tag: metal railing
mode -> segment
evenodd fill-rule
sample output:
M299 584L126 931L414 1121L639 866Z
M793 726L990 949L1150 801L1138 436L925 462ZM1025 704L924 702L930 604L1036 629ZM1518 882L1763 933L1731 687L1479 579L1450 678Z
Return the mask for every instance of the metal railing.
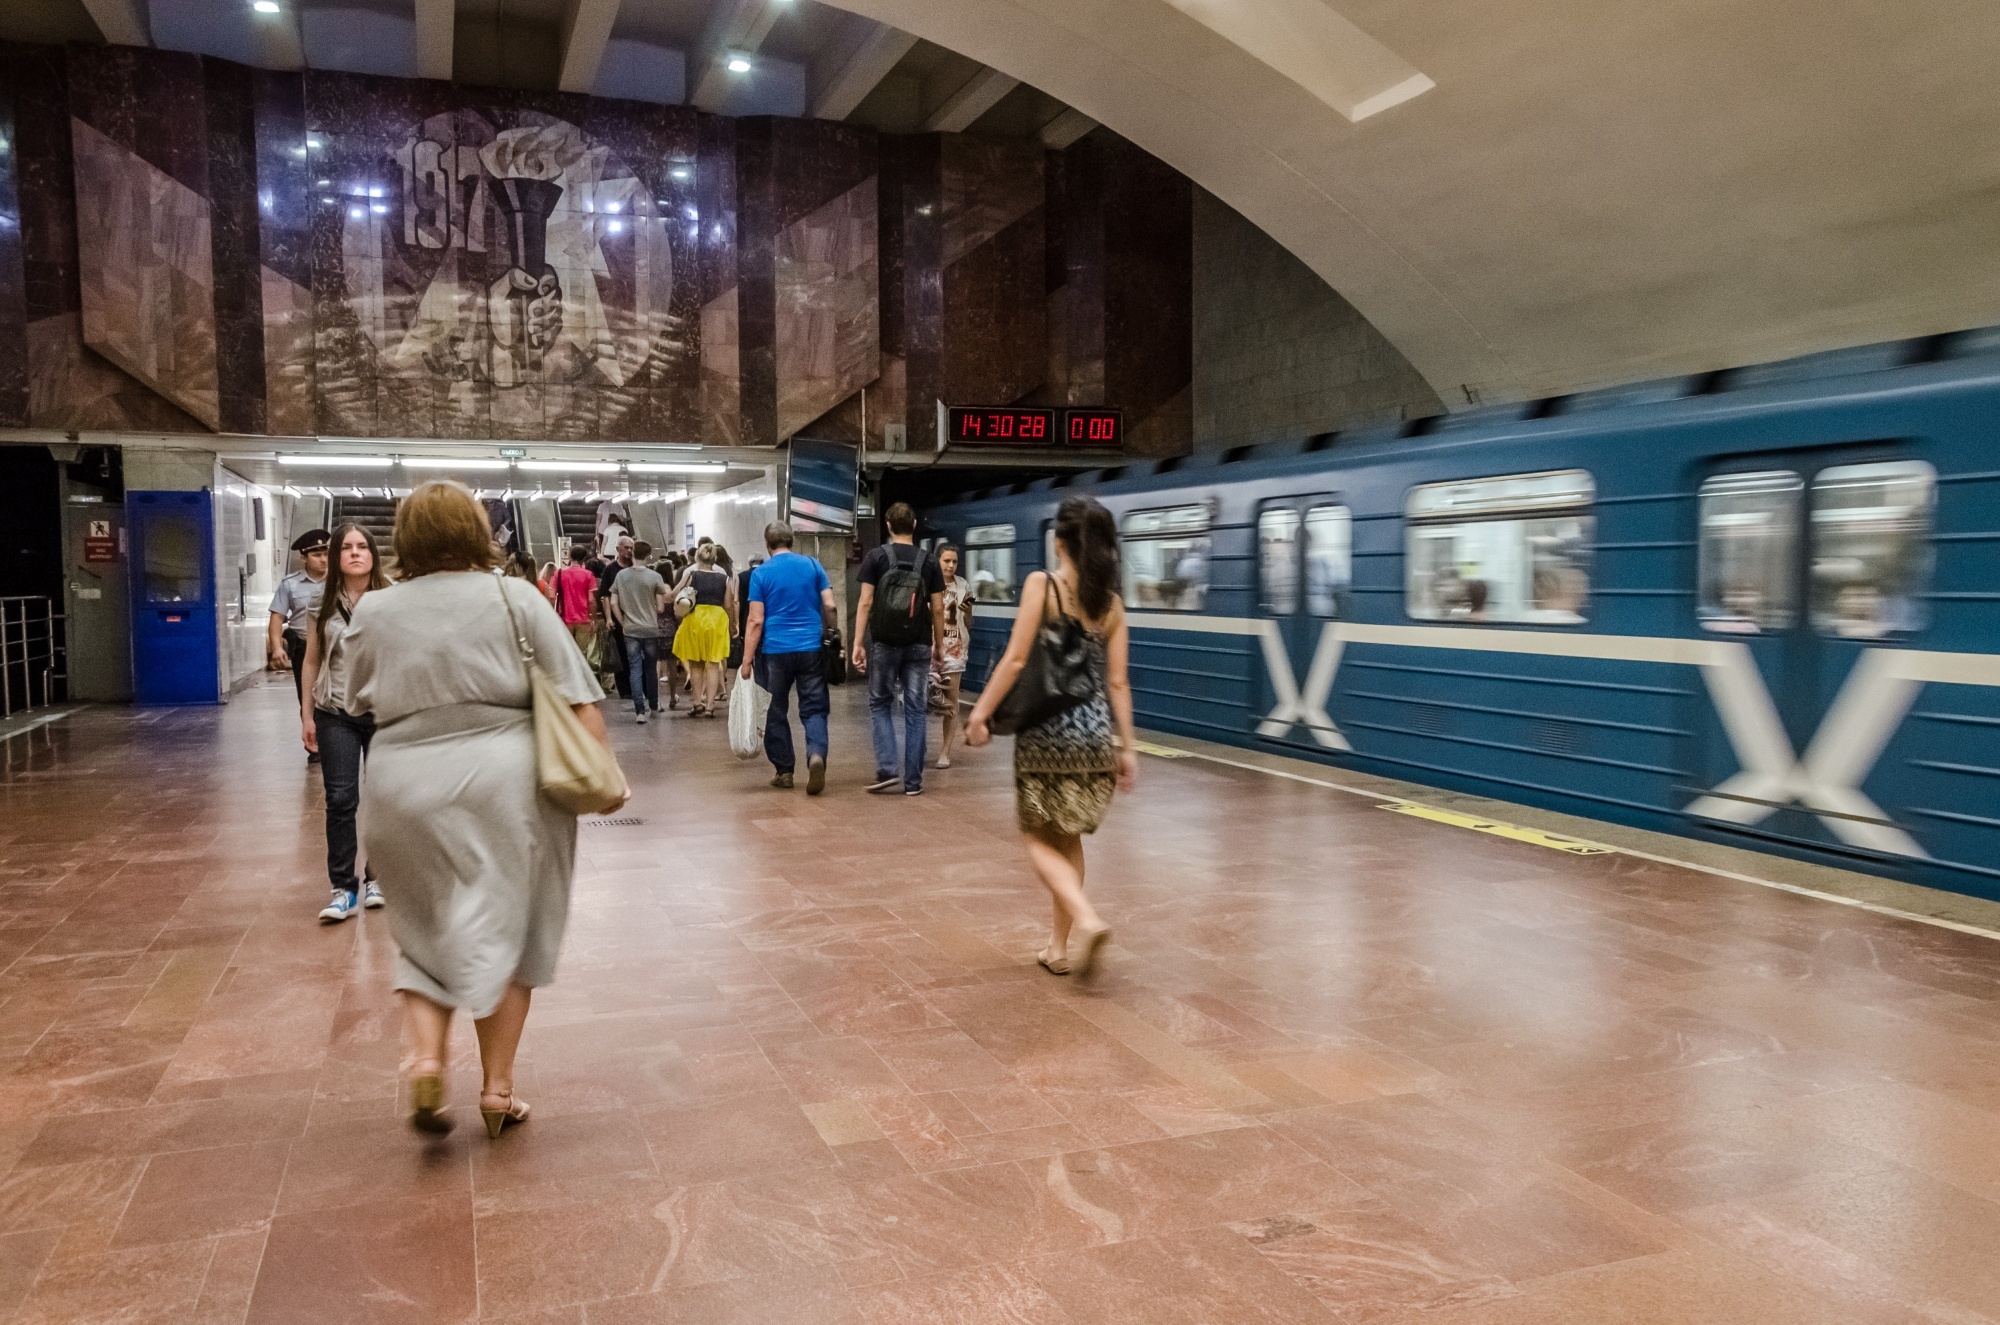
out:
M57 701L66 687L66 651L62 628L63 614L56 610L54 600L46 596L0 597L0 717Z

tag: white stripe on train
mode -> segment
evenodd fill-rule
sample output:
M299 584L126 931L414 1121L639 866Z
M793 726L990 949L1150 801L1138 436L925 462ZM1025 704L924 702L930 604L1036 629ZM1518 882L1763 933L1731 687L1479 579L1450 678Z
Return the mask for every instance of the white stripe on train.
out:
M1920 859L1928 854L1858 789L1926 683L2000 686L2000 655L1871 648L1863 651L1801 758L1795 752L1748 646L1738 641L1325 622L1303 688L1298 684L1282 635L1273 620L1134 612L1126 620L1135 629L1257 637L1276 702L1257 727L1260 734L1277 739L1302 724L1323 748L1346 751L1352 747L1326 711L1344 648L1348 643L1698 666L1741 769L1688 807L1692 815L1748 826L1759 822L1792 803L1815 813L1832 833L1852 846ZM978 604L980 614L1010 620L1017 612L1011 605Z

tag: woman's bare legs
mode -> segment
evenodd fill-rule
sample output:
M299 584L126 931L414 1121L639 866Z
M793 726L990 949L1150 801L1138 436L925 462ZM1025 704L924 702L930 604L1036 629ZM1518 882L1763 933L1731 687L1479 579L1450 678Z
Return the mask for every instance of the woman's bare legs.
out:
M514 1062L531 1001L531 988L512 983L491 1015L475 1022L482 1064L481 1108L508 1108L512 1095Z
M960 724L959 698L962 673L948 673L943 678L942 689L948 705L942 719L941 747L937 767L948 767L952 745Z
M402 1000L405 1011L404 1032L405 1048L404 1071L410 1086L411 1123L420 1131L438 1134L451 1130L451 1121L440 1116L443 1105L442 1083L452 1010L410 990L404 990Z
M1052 898L1053 918L1049 954L1058 958L1064 956L1072 926L1092 934L1106 927L1084 892L1084 860L1081 838L1045 827L1023 833L1031 862Z

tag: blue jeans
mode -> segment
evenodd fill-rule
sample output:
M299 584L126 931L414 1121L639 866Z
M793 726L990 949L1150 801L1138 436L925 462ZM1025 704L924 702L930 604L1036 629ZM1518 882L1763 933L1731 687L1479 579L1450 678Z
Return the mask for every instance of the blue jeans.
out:
M355 870L358 846L356 820L364 758L374 731L373 716L355 717L342 712L315 708L315 732L322 759L322 777L325 795L325 830L329 879L333 888L355 893L359 888Z
M759 653L758 672L771 697L765 729L765 751L776 772L786 775L795 771L795 754L789 720L789 694L796 685L808 757L827 755L830 702L822 651L817 650L783 653Z
M629 635L625 636L630 692L636 713L641 714L659 710L659 688L658 665L661 640L657 637L643 638Z
M869 706L872 736L878 779L894 776L898 766L897 735L892 711L899 693L903 707L902 777L906 791L921 789L927 744L928 698L932 649L929 643L895 646L871 642L868 655Z

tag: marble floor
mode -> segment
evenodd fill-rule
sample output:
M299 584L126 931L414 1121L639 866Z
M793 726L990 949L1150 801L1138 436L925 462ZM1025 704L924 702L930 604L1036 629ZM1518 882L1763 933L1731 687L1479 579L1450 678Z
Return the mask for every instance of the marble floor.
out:
M765 789L763 765L730 758L721 721L614 728L638 790L625 823L582 828L572 924L559 982L536 998L519 1079L535 1120L491 1144L470 1111L477 1078L470 1027L459 1027L451 1088L466 1126L429 1143L401 1121L388 931L380 913L324 929L319 791L296 750L288 684L257 686L220 711L92 708L0 745L0 1319L24 1322L761 1322L1308 1323L1490 1325L1577 1321L1773 1325L2000 1320L2000 942L1624 855L1577 856L1385 812L1367 799L1199 759L1152 758L1089 849L1094 891L1118 932L1104 979L1087 990L1032 965L1046 911L1013 834L1006 748L966 754L918 800L869 797L861 692L837 690L832 788L820 799Z

